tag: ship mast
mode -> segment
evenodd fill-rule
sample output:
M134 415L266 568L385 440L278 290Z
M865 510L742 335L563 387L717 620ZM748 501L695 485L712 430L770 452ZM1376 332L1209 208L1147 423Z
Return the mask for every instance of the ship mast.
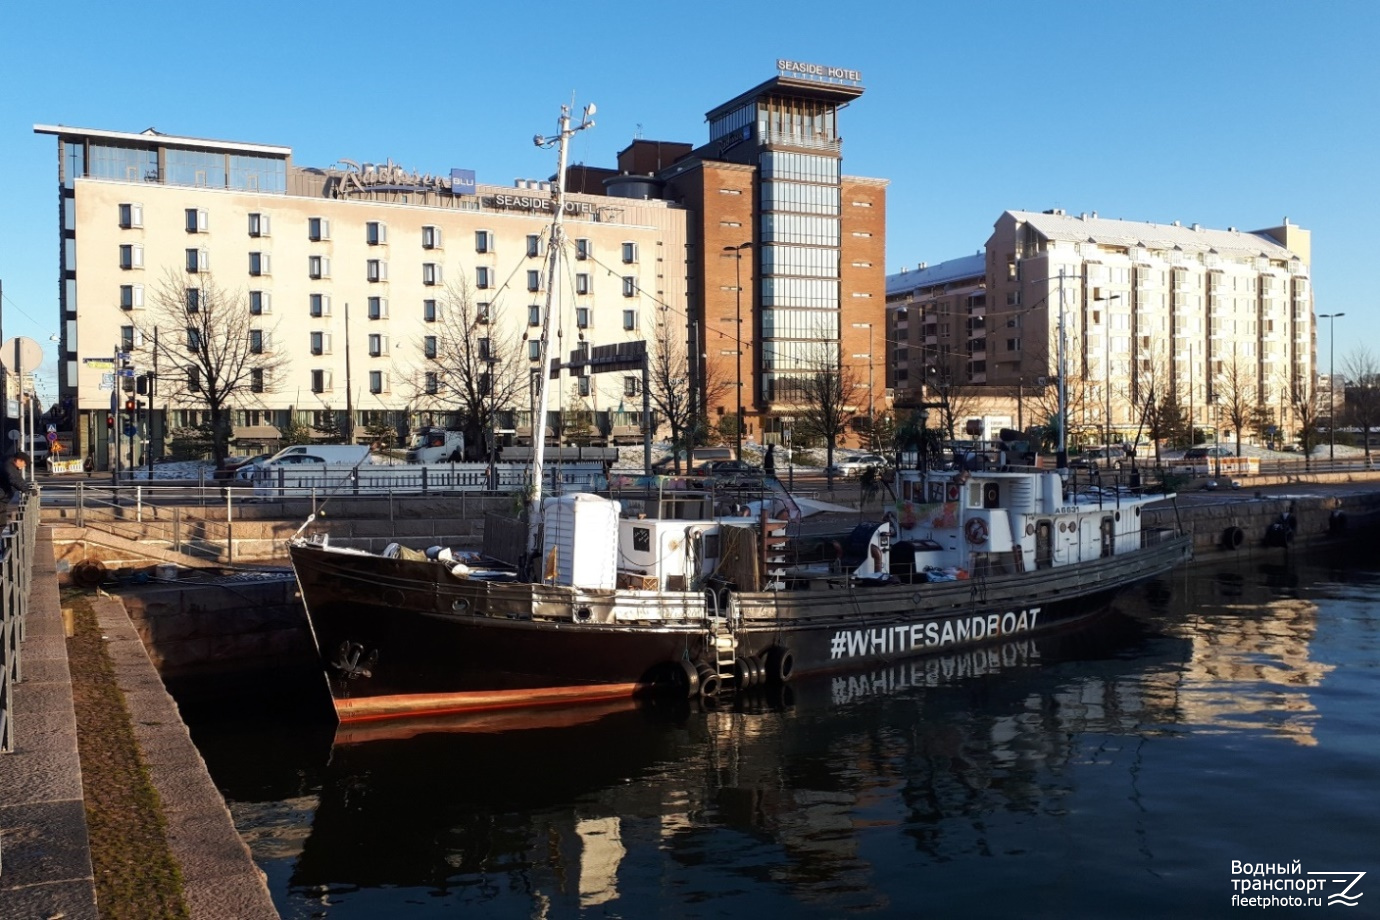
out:
M544 581L541 566L541 512L545 438L550 372L549 345L551 320L560 273L564 242L562 225L565 207L565 185L569 139L577 132L594 126L595 104L588 104L583 111L580 124L571 127L570 106L562 105L557 134L551 137L539 135L533 138L536 145L543 148L558 147L558 166L553 187L553 216L547 253L548 266L546 302L542 317L538 362L539 385L535 416L532 420L533 443L531 477L527 507L528 520L527 575L530 581Z

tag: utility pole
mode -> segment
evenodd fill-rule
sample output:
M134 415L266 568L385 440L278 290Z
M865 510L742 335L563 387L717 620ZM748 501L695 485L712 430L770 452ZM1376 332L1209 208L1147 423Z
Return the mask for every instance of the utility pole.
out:
M351 379L350 342L349 327L349 304L345 301L344 308L345 352L346 404L345 440L348 445L354 445L353 418L353 409Z

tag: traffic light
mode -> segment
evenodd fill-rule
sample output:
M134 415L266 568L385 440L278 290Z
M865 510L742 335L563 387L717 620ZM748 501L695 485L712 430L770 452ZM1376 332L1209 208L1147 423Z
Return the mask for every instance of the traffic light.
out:
M125 411L132 413L136 410L136 401L133 399L127 399L125 405Z
M115 424L115 418L113 413L107 413L107 429L113 429Z

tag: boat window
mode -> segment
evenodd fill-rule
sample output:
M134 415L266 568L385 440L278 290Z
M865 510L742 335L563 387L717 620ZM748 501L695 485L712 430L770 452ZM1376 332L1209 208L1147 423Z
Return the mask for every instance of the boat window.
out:
M650 536L650 528L642 527L635 527L633 530L633 546L634 550L644 552L650 552L651 545Z

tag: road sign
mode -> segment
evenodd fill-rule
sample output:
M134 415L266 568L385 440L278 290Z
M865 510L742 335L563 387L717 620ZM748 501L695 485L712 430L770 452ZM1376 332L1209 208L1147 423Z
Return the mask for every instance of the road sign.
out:
M104 391L109 391L114 389L114 373L104 373L98 388L98 389Z
M114 361L109 358L92 358L88 357L83 359L83 365L95 369L109 370L114 368Z
M49 423L46 427L47 433L52 434L56 434L57 430L55 424Z
M136 372L134 368L120 368L115 372L121 377L128 378L132 378L136 376Z
M127 425L124 429L124 435L131 438L135 437L137 435L138 431L137 427L133 425Z

